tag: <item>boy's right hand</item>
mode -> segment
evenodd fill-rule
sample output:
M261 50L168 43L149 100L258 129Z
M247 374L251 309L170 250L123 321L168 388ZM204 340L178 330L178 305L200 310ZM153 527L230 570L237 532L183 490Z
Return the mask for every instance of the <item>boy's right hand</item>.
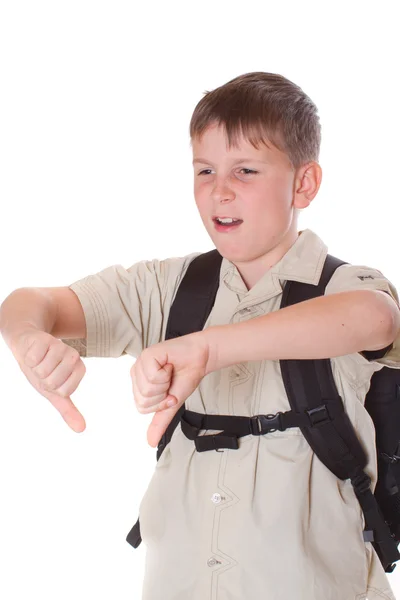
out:
M77 350L72 348L50 334L33 328L29 328L15 335L10 344L11 350L25 376L35 389L43 396L49 400L72 430L76 432L82 432L86 426L84 418L72 402L70 396L76 389L86 372L86 368Z

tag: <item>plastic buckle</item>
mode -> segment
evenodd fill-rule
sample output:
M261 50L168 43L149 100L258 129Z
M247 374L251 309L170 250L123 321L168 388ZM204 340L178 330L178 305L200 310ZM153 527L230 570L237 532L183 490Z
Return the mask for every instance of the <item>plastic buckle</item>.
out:
M399 462L400 458L400 456L396 454L394 454L391 456L383 452L381 452L380 451L379 456L385 463L390 464L395 464ZM398 452L398 450L395 451Z
M397 463L400 459L400 442L399 442L396 449L391 458L391 462L393 463Z
M310 420L313 427L321 425L326 423L331 422L331 419L326 405L322 405L318 407L310 410L306 410L307 415L308 415Z
M252 416L250 420L250 425L251 431L253 435L264 435L265 433L274 432L278 430L283 431L281 419L282 412L279 412L274 415L274 414Z

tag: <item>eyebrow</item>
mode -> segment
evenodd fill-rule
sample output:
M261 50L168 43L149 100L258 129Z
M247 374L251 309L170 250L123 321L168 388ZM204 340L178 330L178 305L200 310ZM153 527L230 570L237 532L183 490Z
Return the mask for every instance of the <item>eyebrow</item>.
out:
M234 164L239 164L247 162L255 162L264 164L268 164L267 161L258 160L253 158L241 158L234 162ZM193 166L196 163L208 164L212 165L213 164L209 161L205 159L201 158L194 158L192 162Z

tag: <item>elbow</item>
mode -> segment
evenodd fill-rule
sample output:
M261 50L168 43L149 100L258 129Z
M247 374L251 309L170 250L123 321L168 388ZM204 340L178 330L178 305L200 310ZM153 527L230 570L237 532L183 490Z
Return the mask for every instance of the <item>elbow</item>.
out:
M391 316L390 323L388 329L389 329L388 334L389 342L387 343L392 343L398 336L400 332L400 310L393 301L393 308L391 312Z
M380 350L387 347L392 344L399 334L400 330L400 311L398 306L391 296L386 292L378 290L364 290L360 292L358 308L359 322L361 337L359 341L360 345L364 351L373 351Z
M376 349L390 345L398 336L400 332L400 311L398 306L391 296L385 292L381 291L377 291L376 293L378 297L378 325L377 329L381 337L380 342L380 347L373 348Z

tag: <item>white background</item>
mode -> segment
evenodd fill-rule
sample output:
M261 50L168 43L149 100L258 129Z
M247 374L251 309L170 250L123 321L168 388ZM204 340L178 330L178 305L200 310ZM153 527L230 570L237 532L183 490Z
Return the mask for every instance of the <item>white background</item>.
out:
M260 70L279 73L300 85L318 106L322 124L322 186L312 205L301 213L300 229L309 227L324 239L331 253L351 263L375 267L400 288L397 249L399 124L398 69L399 45L395 14L396 2L234 2L163 2L3 0L0 5L0 190L1 214L0 259L0 302L17 287L64 286L116 263L128 267L139 260L175 256L213 249L194 204L188 127L192 111L204 93L245 72ZM155 451L146 444L146 430L152 415L139 415L134 406L129 373L133 357L85 359L87 373L72 398L86 419L87 429L79 435L71 431L50 403L33 389L23 375L4 340L0 337L1 460L0 553L0 597L5 600L39 597L43 600L139 599L143 575L145 547L134 550L124 539L137 517L139 504L156 463ZM400 592L400 567L389 578L394 590Z

